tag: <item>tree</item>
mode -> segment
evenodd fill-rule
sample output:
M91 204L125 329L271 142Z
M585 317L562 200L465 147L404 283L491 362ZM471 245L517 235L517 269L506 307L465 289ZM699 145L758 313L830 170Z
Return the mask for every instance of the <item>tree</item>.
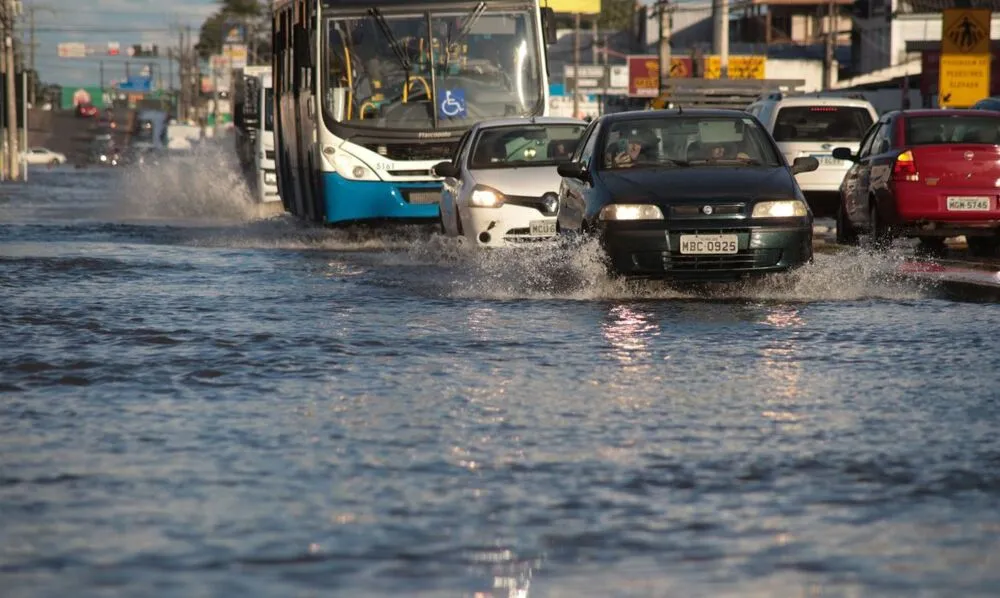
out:
M637 3L636 0L602 0L601 12L598 18L598 23L600 28L608 30L626 31L630 29L636 8Z
M204 21L199 32L199 40L196 48L199 55L202 59L208 59L211 55L221 53L223 37L223 28L227 22L236 21L244 23L247 27L250 45L255 48L258 60L268 59L270 54L270 22L264 4L256 0L219 0L219 9Z

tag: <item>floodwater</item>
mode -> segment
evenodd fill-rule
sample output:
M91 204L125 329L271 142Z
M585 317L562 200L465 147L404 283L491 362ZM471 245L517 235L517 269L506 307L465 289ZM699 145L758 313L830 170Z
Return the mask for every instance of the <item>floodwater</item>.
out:
M889 275L901 257L852 252L824 255L794 280L693 293L606 280L594 246L547 247L483 253L426 233L380 235L311 228L284 217L256 218L238 181L217 155L136 172L36 168L29 183L0 186L0 592L4 596L575 596L988 596L1000 589L1000 339L1000 308L991 303L960 303Z

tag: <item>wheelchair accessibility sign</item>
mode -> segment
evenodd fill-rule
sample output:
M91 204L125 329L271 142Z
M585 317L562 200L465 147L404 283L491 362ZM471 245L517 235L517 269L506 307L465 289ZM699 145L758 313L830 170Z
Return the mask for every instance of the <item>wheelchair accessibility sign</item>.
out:
M438 104L439 116L443 118L467 118L467 107L464 89L456 89L444 90L444 95L439 100Z

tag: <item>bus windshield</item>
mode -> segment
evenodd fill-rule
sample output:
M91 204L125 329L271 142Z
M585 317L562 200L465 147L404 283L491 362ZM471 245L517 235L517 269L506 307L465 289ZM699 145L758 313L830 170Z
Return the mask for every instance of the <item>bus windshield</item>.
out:
M398 129L463 128L486 118L540 114L544 108L542 85L544 62L538 55L537 33L531 10L492 9L463 8L442 12L375 13L359 17L332 17L327 20L323 72L325 76L323 99L328 118L356 126Z

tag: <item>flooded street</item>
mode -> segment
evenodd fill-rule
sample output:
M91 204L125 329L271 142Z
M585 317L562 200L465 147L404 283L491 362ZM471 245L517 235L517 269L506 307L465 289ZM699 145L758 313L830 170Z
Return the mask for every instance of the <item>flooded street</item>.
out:
M38 596L532 596L990 596L1000 587L1000 339L1000 306L956 301L889 275L902 256L851 251L822 255L794 279L694 293L606 279L597 248L589 245L480 252L435 235L358 233L309 227L284 216L257 218L236 176L218 168L214 156L142 171L34 169L29 182L0 187L0 583L5 597Z

